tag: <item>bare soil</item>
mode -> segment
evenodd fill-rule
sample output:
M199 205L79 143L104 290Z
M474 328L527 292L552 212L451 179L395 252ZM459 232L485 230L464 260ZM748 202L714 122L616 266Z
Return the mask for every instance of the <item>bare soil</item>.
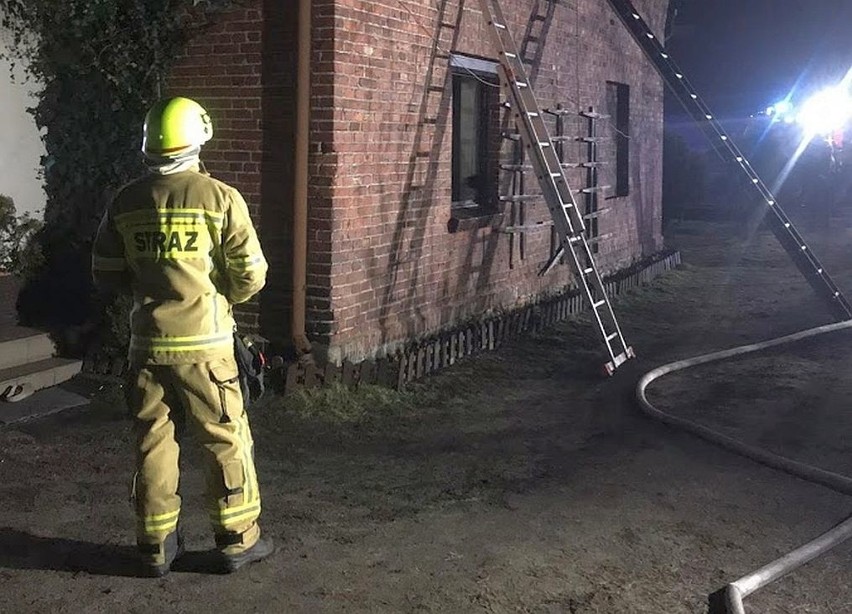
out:
M633 389L641 373L671 360L790 333L832 320L770 234L737 224L681 222L666 239L682 252L686 266L616 302L626 334L640 356L607 380L598 376L601 354L589 322L583 318L513 342L494 352L466 361L400 394L371 389L349 394L340 389L266 400L252 413L264 505L262 527L280 546L274 557L230 577L208 573L211 540L203 517L198 452L187 445L183 460L184 523L191 552L171 575L159 581L134 577L129 483L132 461L130 427L117 390L101 390L90 407L0 431L0 612L383 612L690 613L706 611L707 595L823 532L850 514L852 502L846 497L751 462L643 417L633 402ZM650 396L659 406L790 457L852 475L850 333L840 334L670 376L653 385ZM749 613L852 613L852 546L845 545L747 599ZM841 218L827 228L801 229L840 285L852 296L852 224Z

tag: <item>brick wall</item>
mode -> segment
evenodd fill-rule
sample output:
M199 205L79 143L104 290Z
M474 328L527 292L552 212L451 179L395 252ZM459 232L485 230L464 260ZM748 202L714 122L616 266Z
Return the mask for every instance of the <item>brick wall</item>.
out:
M535 275L553 249L549 230L512 237L492 227L449 233L451 191L451 110L446 51L493 58L479 4L467 1L461 14L456 1L418 2L339 0L314 3L315 19L309 286L312 338L328 348L331 359L358 358L383 351L408 338L433 332L485 311L518 305L565 286L571 279L568 267L560 267L543 279ZM532 68L533 85L542 108L561 104L573 110L604 107L607 79L631 86L631 195L600 203L611 209L600 218L600 233L613 235L600 246L599 262L604 272L616 269L660 248L663 85L604 0L572 0L562 3L503 0L503 7L516 41L535 62ZM636 6L662 33L667 0L640 0ZM526 207L524 223L549 218L543 205ZM571 143L566 157L580 159L580 147ZM571 185L580 185L585 177L571 172ZM582 125L577 121L567 131L579 133Z
M520 236L501 233L500 226L549 219L544 205L505 206L503 219L483 228L451 232L451 103L447 51L493 58L479 4L466 0L460 14L458 0L412 1L314 0L313 9L308 262L308 334L333 359L363 357L388 350L412 337L427 334L487 311L520 305L572 282L569 269L563 265L542 279L536 274L553 250L553 239L548 229ZM292 296L291 247L297 1L256 0L218 17L190 42L168 80L168 93L194 96L208 108L215 122L215 136L203 153L211 173L240 189L248 201L271 266L268 284L259 300L240 309L239 320L282 345L288 341ZM608 238L601 243L598 261L603 271L612 271L661 248L662 83L604 0L534 1L502 0L515 41L534 62L530 74L541 106L604 110L607 80L631 86L630 196L601 201L600 233ZM637 7L662 33L667 0L636 0ZM565 158L578 161L585 155L580 145L568 144ZM581 134L584 129L580 119L568 121L567 133ZM573 187L583 185L585 176L575 171L568 176ZM511 179L505 174L498 183L505 194ZM503 159L511 157L511 144L503 144Z
M342 236L332 237L332 216L335 199L335 181L339 168L339 159L335 149L337 136L334 131L338 128L336 88L347 87L351 79L342 73L343 65L336 53L340 24L335 0L313 0L312 6L311 115L308 202L307 323L308 338L327 340L334 330L334 314L332 306L332 259L335 249L340 249Z
M289 339L292 282L290 269L292 233L293 138L296 40L295 0L255 0L236 10L213 16L209 25L203 28L190 40L167 80L167 95L185 95L196 99L209 111L214 123L214 138L203 148L202 157L212 175L238 188L248 203L270 266L267 285L259 299L238 308L237 319L246 329L258 330L281 345Z

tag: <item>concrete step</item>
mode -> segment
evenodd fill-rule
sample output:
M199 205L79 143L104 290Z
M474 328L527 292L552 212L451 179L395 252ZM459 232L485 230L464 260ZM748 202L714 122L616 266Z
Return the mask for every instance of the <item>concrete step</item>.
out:
M48 358L25 364L0 369L0 399L13 400L26 396L33 391L54 386L66 381L79 373L82 367L82 361L62 358Z
M53 357L56 350L53 342L48 334L36 330L20 328L15 330L16 336L9 335L6 339L0 338L0 370L42 361Z
M16 423L40 418L66 410L88 404L90 399L72 390L68 390L61 386L56 386L39 391L20 401L11 403L0 403L0 425Z

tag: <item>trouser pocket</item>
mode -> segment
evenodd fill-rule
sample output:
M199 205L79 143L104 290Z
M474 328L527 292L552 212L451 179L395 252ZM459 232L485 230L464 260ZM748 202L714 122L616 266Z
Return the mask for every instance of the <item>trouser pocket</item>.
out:
M222 474L223 482L222 499L225 507L230 508L242 506L245 500L245 474L242 461L238 459L233 459L222 464Z
M210 380L217 386L219 400L220 423L229 423L233 417L238 417L242 412L242 405L238 382L239 376L236 361L232 358L225 358L209 363Z
M246 468L241 459L231 459L220 464L222 480L219 484L218 501L215 509L211 511L211 519L216 535L240 534L253 525L260 512L260 502L252 491L249 478L246 474Z

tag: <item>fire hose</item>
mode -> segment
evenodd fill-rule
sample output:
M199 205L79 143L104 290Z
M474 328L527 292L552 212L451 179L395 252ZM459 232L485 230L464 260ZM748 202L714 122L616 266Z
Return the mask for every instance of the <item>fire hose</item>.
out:
M826 487L843 494L852 496L852 478L805 464L744 443L692 421L663 412L652 405L647 399L646 390L651 383L667 374L704 364L712 363L825 334L852 328L852 320L818 327L762 342L689 358L661 366L645 374L637 384L636 395L643 412L650 417L672 426L685 430L705 440L772 468ZM852 537L852 516L819 537L761 568L735 581L709 597L709 614L746 614L742 600L750 594L784 576Z

